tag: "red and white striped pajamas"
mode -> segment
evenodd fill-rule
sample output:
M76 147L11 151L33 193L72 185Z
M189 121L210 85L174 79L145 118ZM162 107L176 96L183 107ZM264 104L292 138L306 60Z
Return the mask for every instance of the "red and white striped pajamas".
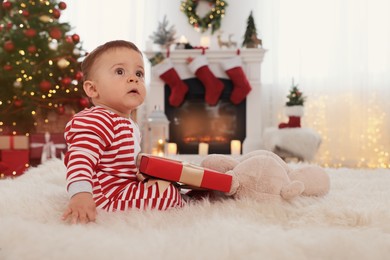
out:
M65 138L68 145L68 150L65 157L65 164L67 168L67 189L71 196L79 192L91 192L98 208L104 209L108 211L123 210L134 208L142 209L153 208L164 210L170 208L183 206L183 201L178 189L172 183L161 195L156 184L148 185L144 182L138 181L136 177L137 170L136 163L136 156L140 150L140 136L138 126L130 119L123 118L101 107L93 107L84 110L75 115L67 125L65 131Z

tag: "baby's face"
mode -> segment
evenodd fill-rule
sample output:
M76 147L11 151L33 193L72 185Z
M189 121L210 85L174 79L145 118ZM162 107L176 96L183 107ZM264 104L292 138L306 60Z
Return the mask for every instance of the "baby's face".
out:
M93 65L90 76L92 83L96 88L96 96L92 98L94 104L103 106L124 117L129 117L132 110L136 108L144 102L146 94L144 75L144 64L142 55L134 50L123 47L112 49L100 56Z

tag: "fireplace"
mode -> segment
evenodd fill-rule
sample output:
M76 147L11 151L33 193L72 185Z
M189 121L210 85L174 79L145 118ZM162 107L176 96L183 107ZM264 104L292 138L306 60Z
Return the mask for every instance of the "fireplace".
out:
M205 89L200 81L195 78L184 80L189 89L184 102L180 107L174 107L169 104L168 99L171 92L169 86L165 85L165 103L164 108L166 116L170 122L169 129L169 142L177 143L177 151L181 154L198 154L199 143L208 143L208 153L230 154L230 144L231 140L239 140L243 142L245 138L246 128L246 102L245 100L238 105L234 105L230 100L230 95L233 88L232 81L225 79L220 79L225 86L218 103L214 106L209 106L204 100Z
M137 110L137 121L140 127L142 136L142 148L144 152L151 153L150 137L151 133L148 127L148 117L156 107L163 109L169 120L169 133L166 137L166 141L178 143L178 152L185 154L197 153L199 142L204 141L209 143L209 153L228 153L230 149L230 140L237 139L242 142L242 152L246 153L263 147L261 139L263 130L262 122L263 112L261 98L261 64L265 53L265 49L244 49L240 51L243 69L252 89L245 101L238 106L231 104L229 100L232 84L219 63L236 55L237 51L232 49L226 50L206 50L205 54L208 61L209 67L215 76L224 82L226 91L222 95L217 106L213 107L206 105L204 101L204 93L198 91L204 88L187 66L187 58L202 55L202 50L175 50L171 52L169 57L181 79L188 83L190 90L183 105L178 108L174 108L166 105L166 100L169 95L168 88L151 67L151 80L148 86L148 93L144 105ZM214 119L207 123L202 122L204 114ZM145 52L145 56L149 58L154 56L156 52ZM183 113L191 114L190 118L181 118ZM189 121L188 126L183 126L182 122ZM204 129L199 129L199 125L205 125ZM222 127L217 128L215 124Z

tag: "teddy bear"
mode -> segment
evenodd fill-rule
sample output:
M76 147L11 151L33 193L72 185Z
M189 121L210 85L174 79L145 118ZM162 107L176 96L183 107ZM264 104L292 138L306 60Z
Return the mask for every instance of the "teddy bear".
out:
M307 196L324 196L329 192L330 186L330 178L323 168L315 165L306 165L291 167L276 154L266 150L257 150L236 158L235 157L219 154L210 154L203 159L200 165L205 168L207 168L228 174L233 176L232 186L230 192L224 194L236 198L250 198L262 201L272 199L279 199L290 200L300 195Z

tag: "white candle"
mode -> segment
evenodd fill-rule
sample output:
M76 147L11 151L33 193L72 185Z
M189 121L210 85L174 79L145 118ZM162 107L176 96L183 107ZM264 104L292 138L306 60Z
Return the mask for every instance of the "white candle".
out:
M199 155L204 155L202 156L208 155L208 153L209 145L206 143L199 143L199 150L198 148Z
M209 47L210 45L210 37L208 36L201 36L200 42L200 46L203 47Z
M176 155L177 153L177 144L175 143L168 143L167 150L167 154L170 155Z
M238 140L232 140L231 143L231 154L234 155L240 155L241 153L241 142Z

